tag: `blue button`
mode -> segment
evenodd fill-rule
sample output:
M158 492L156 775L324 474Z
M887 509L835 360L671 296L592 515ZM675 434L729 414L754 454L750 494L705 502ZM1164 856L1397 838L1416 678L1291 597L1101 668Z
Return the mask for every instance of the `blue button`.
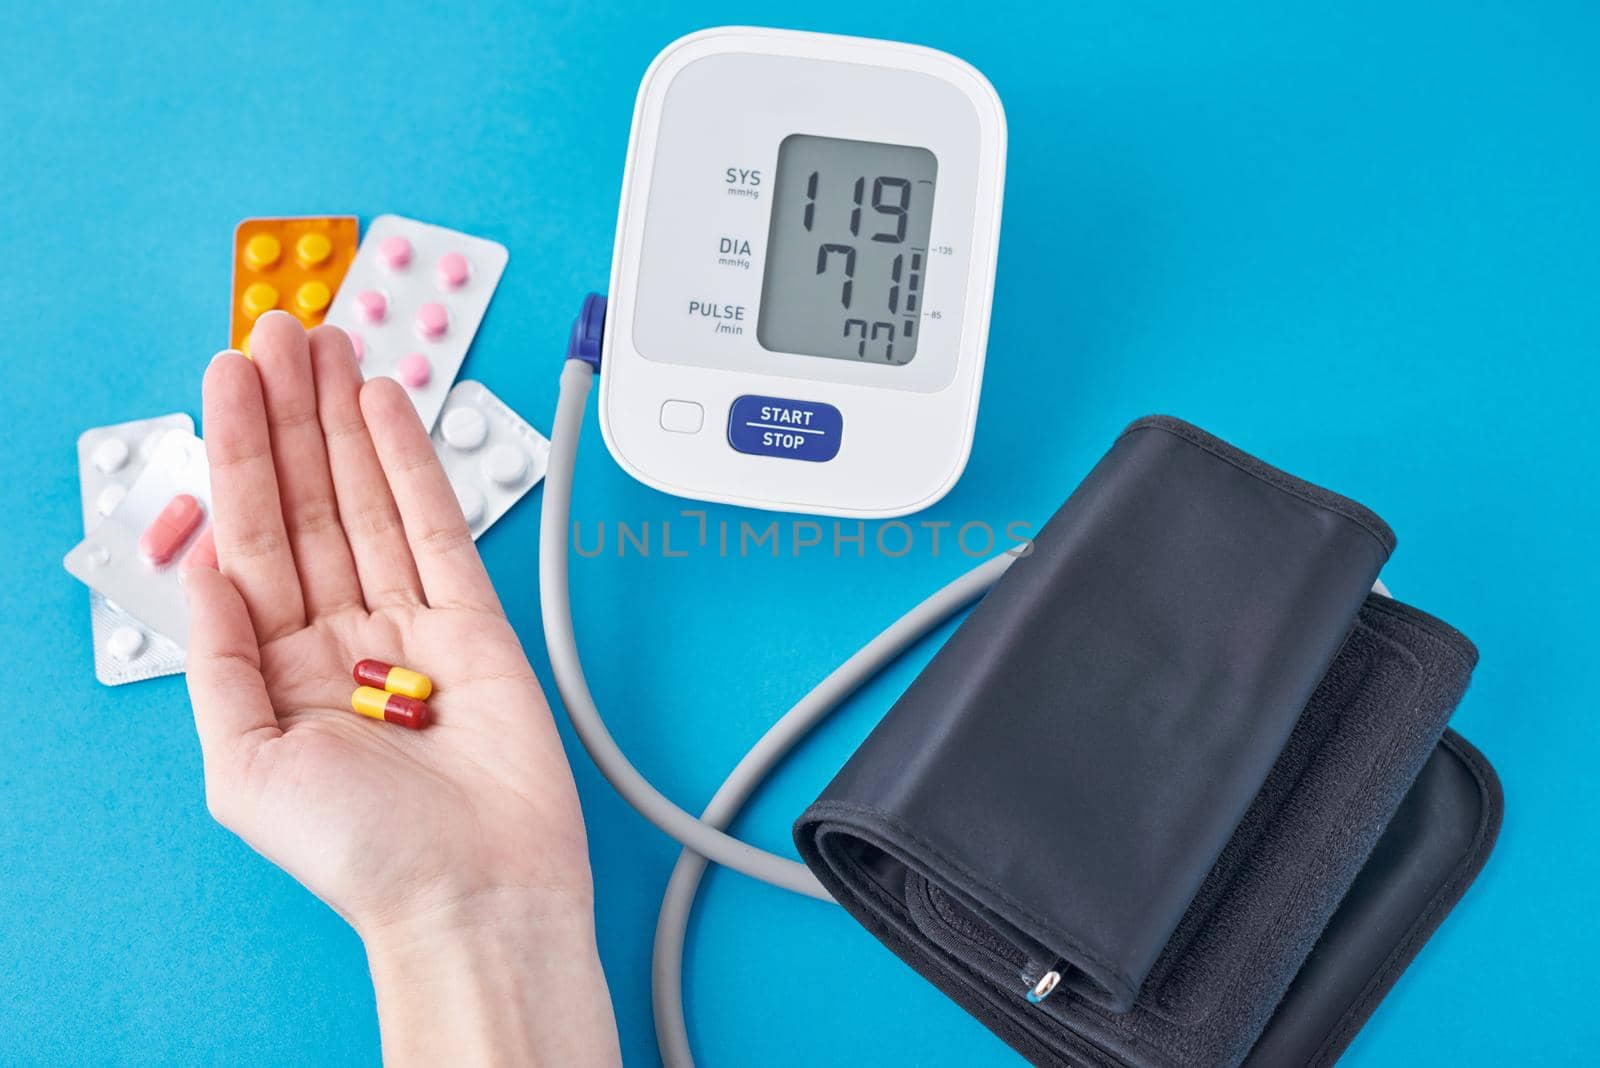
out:
M750 395L736 398L730 408L727 440L735 450L749 454L781 457L816 462L828 461L836 456L840 448L842 432L842 415L838 409L826 403Z

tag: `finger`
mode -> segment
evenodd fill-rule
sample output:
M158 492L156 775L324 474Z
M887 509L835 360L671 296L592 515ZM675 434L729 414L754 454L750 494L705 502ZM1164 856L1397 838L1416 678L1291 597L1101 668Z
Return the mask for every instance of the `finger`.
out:
M286 531L302 588L306 615L310 619L363 605L360 586L339 513L318 409L307 335L293 316L276 310L261 317L252 330L252 354L260 379Z
M305 624L301 587L284 525L259 376L252 362L236 352L223 352L212 361L204 378L204 430L211 482L216 548L223 569L242 597L258 639L262 645Z
M381 377L366 381L360 396L362 412L399 511L427 602L434 607L467 607L500 611L499 603L471 537L458 502L408 396L396 381Z
M220 572L207 568L197 568L180 573L189 605L190 623L186 668L187 682L206 769L208 792L214 813L230 779L230 770L248 748L281 733L260 670L260 650L244 600L232 582Z
M359 400L362 381L347 334L335 327L322 326L310 333L310 349L319 417L340 514L365 602L369 609L422 603L422 588L394 499L364 421Z

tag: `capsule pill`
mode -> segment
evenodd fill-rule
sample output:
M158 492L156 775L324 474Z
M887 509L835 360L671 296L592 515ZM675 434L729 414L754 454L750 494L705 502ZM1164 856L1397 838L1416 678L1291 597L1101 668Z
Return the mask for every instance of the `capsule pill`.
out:
M428 677L418 672L370 658L358 661L353 670L353 678L358 684L399 694L420 701L425 701L431 696L433 685Z
M203 507L195 497L189 494L178 494L171 499L139 537L138 551L150 563L159 566L169 563L188 540L205 517Z
M379 719L415 730L424 729L431 720L431 712L427 704L398 693L391 693L369 686L361 686L352 693L351 708L359 714L374 719Z

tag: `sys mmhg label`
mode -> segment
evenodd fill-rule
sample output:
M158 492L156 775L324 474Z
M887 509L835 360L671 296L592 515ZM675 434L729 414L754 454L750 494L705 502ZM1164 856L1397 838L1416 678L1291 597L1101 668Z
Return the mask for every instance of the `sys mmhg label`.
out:
M794 400L746 394L736 399L730 407L727 440L734 449L743 453L818 462L830 461L839 452L842 433L842 415L837 408L826 403Z

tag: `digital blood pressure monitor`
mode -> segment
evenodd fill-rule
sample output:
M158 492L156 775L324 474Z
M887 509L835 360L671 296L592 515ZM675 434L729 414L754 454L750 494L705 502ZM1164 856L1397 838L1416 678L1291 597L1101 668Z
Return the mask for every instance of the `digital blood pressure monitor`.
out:
M766 509L869 518L903 515L933 504L955 484L970 453L983 370L1001 210L1007 130L1000 101L990 85L972 66L944 53L899 43L804 33L726 27L682 38L661 53L646 73L637 100L624 179L604 336L600 421L610 453L635 478L674 495Z

